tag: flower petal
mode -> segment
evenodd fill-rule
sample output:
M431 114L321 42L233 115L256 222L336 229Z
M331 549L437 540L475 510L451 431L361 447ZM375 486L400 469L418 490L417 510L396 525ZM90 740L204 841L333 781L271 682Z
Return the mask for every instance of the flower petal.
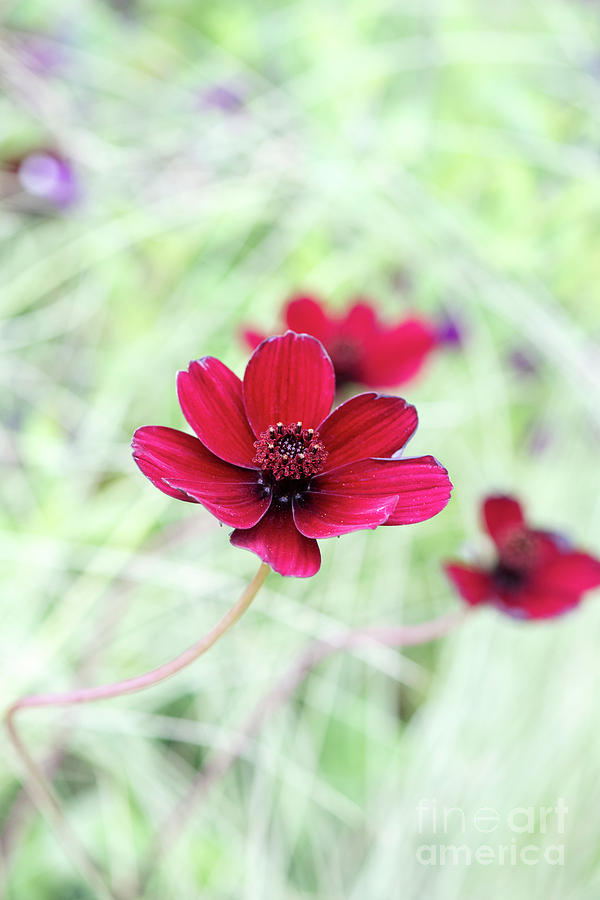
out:
M275 571L282 575L300 577L310 577L318 572L321 560L319 548L316 540L310 539L300 533L294 523L291 507L274 504L256 526L247 530L237 529L231 534L231 542L234 546L252 551L256 554Z
M207 452L198 439L178 430L161 426L146 426L137 429L133 436L132 443L133 459L146 477L162 492L172 497L190 502L199 502L182 490L174 488L166 481L166 477L171 476L180 471L179 466L185 471L196 466L203 453Z
M207 450L197 438L174 429L158 426L149 426L136 430L133 440L133 457L143 473L163 492L179 499L202 503L219 521L230 526L248 528L256 524L268 509L271 499L258 482L260 476L257 471L237 467L223 461Z
M299 531L308 538L327 538L366 528L374 528L384 523L393 511L398 500L397 496L383 497L370 497L352 496L316 491L307 491L302 494L300 499L295 499L293 504L294 520Z
M188 371L178 372L177 389L180 404L185 417L204 445L220 458L236 465L251 468L255 453L254 438L246 417L243 401L241 380L223 363L213 357L206 357L190 363Z
M306 333L322 341L326 342L332 331L333 327L332 322L328 317L322 305L315 299L309 296L298 296L291 299L288 303L285 310L285 323L290 330L300 334Z
M452 486L446 469L430 456L413 459L369 459L357 461L315 477L310 484L313 489L330 493L367 497L386 497L397 495L398 499L393 512L384 524L389 525L411 524L429 519L441 511L448 504Z
M463 599L470 605L477 605L491 598L494 593L490 577L487 572L476 567L453 563L444 564L444 569L447 575L452 582Z
M377 317L374 307L367 302L358 301L349 309L344 317L340 320L339 327L339 332L346 337L357 340L360 346L364 343L365 337L370 337L372 333L376 331L378 327Z
M335 387L333 366L321 343L313 337L288 331L284 335L270 338L263 342L253 354L247 366L243 382L244 401L248 419L256 436L279 421L288 424L301 420L305 428L316 427L325 417L331 408Z
M263 334L250 329L246 329L242 331L242 337L246 343L252 350L256 349L265 338L267 336Z
M577 595L600 586L600 561L592 556L582 552L571 552L556 557L553 561L548 564L540 574L539 579L543 585L555 590Z
M197 503L198 501L184 492L169 485L163 478L163 474L162 469L150 462L142 456L137 457L134 453L134 459L139 468L142 472L157 488L170 497L188 502Z
M526 529L526 533L532 543L532 554L535 561L535 567L541 570L545 570L549 563L558 558L570 549L569 540L562 535L547 531Z
M369 341L366 347L362 362L362 375L364 383L373 386L395 386L408 381L417 375L438 342L435 330L427 321L416 318L406 320L396 327L383 330Z
M500 548L510 534L525 527L525 523L522 508L517 500L509 496L498 495L487 498L483 505L483 516L485 527L496 546Z
M417 411L403 399L371 392L358 395L343 403L332 412L317 429L328 453L326 471L360 459L390 457L405 445L414 433L418 423Z
M581 600L581 595L552 589L548 587L532 585L516 594L504 593L498 598L493 601L494 606L504 613L514 618L525 620L533 620L552 618L567 613L577 606Z
M453 486L446 469L432 456L398 460L399 468L399 475L405 490L399 490L399 498L395 509L385 524L390 526L421 522L433 517L443 510L449 502Z

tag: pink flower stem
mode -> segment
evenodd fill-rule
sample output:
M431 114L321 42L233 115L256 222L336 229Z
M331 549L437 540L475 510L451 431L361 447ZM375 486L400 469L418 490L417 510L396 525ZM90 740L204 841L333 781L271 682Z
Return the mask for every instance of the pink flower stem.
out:
M25 696L11 705L5 714L5 723L9 736L26 772L28 789L34 801L61 835L73 859L100 897L114 899L116 895L108 888L100 871L84 849L66 821L58 800L43 772L27 750L16 726L15 717L20 710L31 708L69 706L103 700L147 689L171 677L192 663L212 647L239 619L248 608L266 579L270 568L262 562L257 572L236 603L209 632L198 641L172 660L142 675L121 681L96 687L79 689L58 693L40 694Z
M313 642L298 655L274 686L268 690L258 702L240 731L235 735L229 747L213 755L195 779L182 801L177 804L158 831L142 871L141 883L144 888L154 873L157 862L163 860L165 854L173 845L185 824L193 814L199 801L204 798L212 787L245 752L267 719L284 704L314 667L337 652L370 646L405 647L428 643L441 637L459 625L465 617L467 609L462 610L422 624L401 626L374 626L345 631Z

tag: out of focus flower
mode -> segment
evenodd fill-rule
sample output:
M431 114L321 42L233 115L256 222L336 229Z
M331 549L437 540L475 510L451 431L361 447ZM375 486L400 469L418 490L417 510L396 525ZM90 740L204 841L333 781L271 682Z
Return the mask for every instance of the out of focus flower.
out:
M443 345L459 348L464 344L465 336L464 328L461 321L456 315L446 311L437 321L436 333L438 342Z
M45 76L53 75L63 68L67 60L64 45L60 41L39 33L21 34L19 42L19 52L22 62L32 71L38 75Z
M296 296L286 304L283 314L287 327L297 332L310 334L322 342L333 362L337 389L347 384L358 384L373 388L397 386L412 379L420 372L434 349L440 345L437 326L423 317L412 315L390 326L379 320L374 306L364 301L357 302L341 315L330 314L320 301L310 296ZM247 329L243 334L250 347L256 347L265 336Z
M26 210L32 212L45 212L67 209L76 203L80 196L80 188L75 171L70 161L56 150L43 147L32 149L18 156L9 158L2 163L2 193L15 199Z
M535 354L529 349L522 347L517 347L510 352L508 359L510 366L518 375L526 377L532 376L538 373L539 369L539 361Z
M555 439L555 432L546 424L540 421L536 421L531 426L526 436L525 443L525 450L534 456L539 456L545 453L552 445Z
M200 103L202 107L230 114L236 113L242 110L245 104L244 97L239 89L231 85L217 83L210 86L201 92L200 97Z
M472 566L455 563L446 564L445 571L465 601L471 605L490 603L509 615L524 619L540 619L553 617L565 613L578 605L584 592L600 586L600 561L587 553L573 550L564 538L553 533L532 528L526 523L521 505L516 499L508 496L494 496L485 500L482 510L484 525L496 548L496 559L491 566Z
M320 569L320 553L317 540L381 525L413 524L431 518L447 506L452 486L446 470L431 456L409 459L395 458L418 426L416 410L400 398L369 393L356 396L330 413L335 387L332 363L322 345L312 337L290 332L264 341L252 354L242 381L219 360L206 356L178 375L177 388L182 411L198 437L167 427L155 426L138 428L133 439L133 456L141 471L165 494L184 501L202 503L221 523L233 527L232 545L251 550L281 575L310 577Z

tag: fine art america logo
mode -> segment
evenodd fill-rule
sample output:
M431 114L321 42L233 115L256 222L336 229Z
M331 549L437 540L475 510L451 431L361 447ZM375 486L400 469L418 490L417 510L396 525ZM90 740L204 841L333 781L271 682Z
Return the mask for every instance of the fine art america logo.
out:
M568 808L564 800L560 797L553 806L539 806L517 807L502 811L492 807L483 807L467 813L463 808L439 806L434 799L422 799L416 808L418 833L426 841L418 846L416 852L417 861L424 866L461 866L470 865L533 866L542 864L556 866L565 865L565 846L560 837L565 831Z

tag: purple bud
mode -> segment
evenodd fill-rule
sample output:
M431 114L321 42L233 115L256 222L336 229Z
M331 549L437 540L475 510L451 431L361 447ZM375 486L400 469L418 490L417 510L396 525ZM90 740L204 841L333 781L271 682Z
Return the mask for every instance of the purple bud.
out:
M539 456L544 454L552 445L554 438L553 433L549 427L541 423L535 423L531 428L526 439L526 447L530 454L534 456Z
M66 55L63 46L57 41L48 39L41 35L32 35L24 38L21 43L20 52L22 62L32 71L39 75L52 75L62 68L66 61Z
M59 209L69 208L80 196L79 186L73 168L67 160L52 151L46 150L37 150L24 155L18 167L17 175L22 188L30 196L39 198Z
M535 375L539 369L539 362L533 353L524 347L520 347L515 349L509 354L508 361L512 369L518 374L525 377Z
M438 319L437 328L437 333L438 341L442 344L459 348L464 345L465 333L462 324L453 313L446 312Z
M203 91L200 96L201 106L231 114L239 112L244 106L245 102L241 92L232 86L228 86L224 84L214 84Z

